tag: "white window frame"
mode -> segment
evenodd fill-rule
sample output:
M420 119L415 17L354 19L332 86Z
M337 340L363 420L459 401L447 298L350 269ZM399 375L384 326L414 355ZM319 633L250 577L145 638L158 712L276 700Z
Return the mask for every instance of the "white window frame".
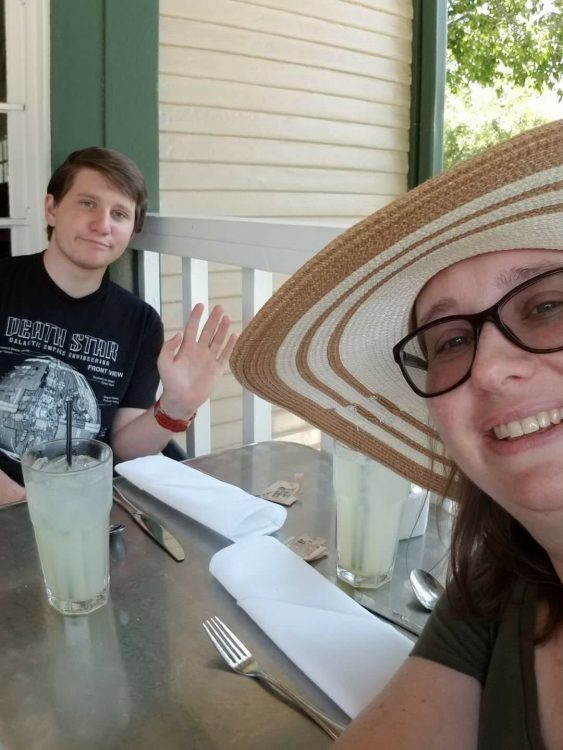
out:
M50 174L50 23L50 0L5 0L6 65L7 71L7 101L0 103L0 112L7 113L10 217L0 219L0 227L10 227L12 255L19 255L37 252L46 246L45 222L43 204L46 187Z

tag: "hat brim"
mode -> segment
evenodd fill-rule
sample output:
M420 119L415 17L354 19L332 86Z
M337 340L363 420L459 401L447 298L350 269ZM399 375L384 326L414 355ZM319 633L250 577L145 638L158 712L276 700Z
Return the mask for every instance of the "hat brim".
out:
M422 287L439 271L469 257L504 249L537 248L563 250L563 121L557 121L520 135L431 179L344 232L296 272L267 303L241 334L231 359L231 370L243 385L264 398L295 413L324 432L357 449L422 486L441 493L451 466L436 432L430 427L426 402L410 390L392 356L392 346L407 333L414 302Z

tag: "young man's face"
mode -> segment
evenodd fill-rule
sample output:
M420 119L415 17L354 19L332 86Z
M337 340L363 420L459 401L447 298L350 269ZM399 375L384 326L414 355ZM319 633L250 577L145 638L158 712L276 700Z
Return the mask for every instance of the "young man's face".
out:
M85 168L77 173L70 189L57 204L51 194L47 195L45 202L45 213L47 222L53 229L48 249L51 258L84 270L102 270L121 256L128 244L133 232L135 219L135 203L96 170Z

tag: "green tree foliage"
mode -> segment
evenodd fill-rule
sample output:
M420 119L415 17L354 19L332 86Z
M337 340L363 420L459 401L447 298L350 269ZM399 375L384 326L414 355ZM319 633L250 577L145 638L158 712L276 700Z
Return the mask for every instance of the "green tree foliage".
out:
M549 89L556 91L559 97L563 97L563 0L448 0L448 86L453 93L461 92L470 83L478 83L502 91L505 86L530 87L539 92Z
M549 119L541 110L538 104L541 100L533 90L508 88L500 94L496 94L494 90L473 85L457 95L448 95L445 116L444 139L444 167L448 168L457 162L479 153L492 145L545 122Z
M448 64L444 137L444 166L448 167L463 159L478 153L492 145L557 116L563 115L563 0L448 0ZM555 92L561 103L561 114L554 114L552 106L549 114L540 106L544 92Z

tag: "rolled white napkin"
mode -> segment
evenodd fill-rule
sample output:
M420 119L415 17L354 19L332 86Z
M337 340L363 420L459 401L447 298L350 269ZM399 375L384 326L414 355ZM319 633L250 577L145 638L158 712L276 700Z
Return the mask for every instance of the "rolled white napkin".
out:
M285 508L252 495L233 485L221 481L179 462L160 455L155 455L127 461L116 465L115 470L133 484L184 514L233 541L237 541L247 537L272 533L282 527L287 516Z
M269 536L244 541L220 550L211 559L210 570L255 622L296 665L351 717L356 716L388 681L412 650L412 642L392 627L368 612L280 542Z

